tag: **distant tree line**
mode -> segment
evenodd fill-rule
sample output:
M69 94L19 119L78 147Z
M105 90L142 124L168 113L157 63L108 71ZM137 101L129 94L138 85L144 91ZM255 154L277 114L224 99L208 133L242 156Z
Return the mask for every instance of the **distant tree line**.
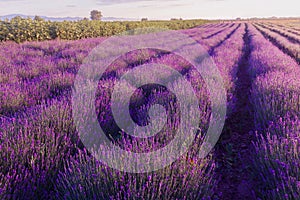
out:
M10 20L0 21L0 41L14 41L18 43L26 41L40 41L57 39L70 40L75 40L85 38L89 38L106 36L110 36L122 33L122 32L139 28L152 27L170 29L174 30L191 28L208 22L204 20L181 20L159 21L154 21L146 20L142 21L110 22L105 22L101 21L101 13L91 11L91 20L85 19L78 21L70 21L58 22L46 21L36 15L35 19L16 17Z

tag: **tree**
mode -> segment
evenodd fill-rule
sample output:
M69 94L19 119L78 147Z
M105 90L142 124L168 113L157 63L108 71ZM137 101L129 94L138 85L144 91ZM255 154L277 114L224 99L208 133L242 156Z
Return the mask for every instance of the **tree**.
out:
M92 10L90 14L91 15L91 19L94 20L101 20L102 15L101 11L96 10Z
M43 21L43 17L42 19L41 17L36 15L34 18L35 21Z

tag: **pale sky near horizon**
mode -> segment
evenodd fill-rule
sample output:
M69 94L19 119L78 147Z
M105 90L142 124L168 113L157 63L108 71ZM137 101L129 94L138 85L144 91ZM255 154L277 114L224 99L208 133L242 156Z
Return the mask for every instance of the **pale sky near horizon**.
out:
M201 18L210 19L227 19L239 17L245 18L254 17L269 17L273 16L282 17L300 17L300 0L240 0L63 0L65 1L57 0L46 1L44 0L0 0L0 15L16 14L35 15L54 17L89 17L90 11L94 9L101 11L104 17L111 17L134 18L139 19L145 17L152 19L164 19L177 18L181 17L185 19Z

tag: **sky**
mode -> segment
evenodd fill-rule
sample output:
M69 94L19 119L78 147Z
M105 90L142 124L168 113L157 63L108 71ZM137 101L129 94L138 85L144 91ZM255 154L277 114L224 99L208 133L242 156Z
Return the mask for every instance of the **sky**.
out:
M136 19L146 18L151 19L168 19L173 18L194 19L198 18L205 19L231 19L239 17L243 18L258 17L269 17L273 16L282 17L300 17L300 0L62 0L0 0L0 16L11 14L15 14L36 15L54 17L90 17L90 10L100 10L104 17L133 18Z

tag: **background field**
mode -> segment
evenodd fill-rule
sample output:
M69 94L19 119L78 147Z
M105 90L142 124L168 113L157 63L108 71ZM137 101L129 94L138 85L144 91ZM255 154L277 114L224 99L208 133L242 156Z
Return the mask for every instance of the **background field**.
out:
M251 20L221 21L187 20L132 22L101 22L84 20L77 22L54 22L16 18L12 21L0 21L0 190L0 199L300 199L300 78L300 20ZM134 174L117 171L94 159L80 141L72 116L71 95L76 75L85 57L110 36L126 31L146 27L151 27L171 29L187 35L198 42L210 55L221 73L227 93L227 116L221 137L213 151L205 159L200 159L196 156L207 129L211 113L211 104L208 92L202 77L189 62L174 54L155 49L138 50L127 53L116 60L99 81L95 104L99 123L114 143L129 151L149 151L159 148L173 139L174 130L179 119L176 113L176 98L162 87L157 86L137 88L132 103L132 110L139 124L146 123L149 107L158 102L164 106L172 117L167 122L166 128L159 135L148 140L141 140L127 136L115 123L110 108L110 100L112 89L122 74L142 64L151 63L166 64L180 72L192 85L199 100L199 108L201 115L199 130L189 151L170 166L158 171L141 174Z

